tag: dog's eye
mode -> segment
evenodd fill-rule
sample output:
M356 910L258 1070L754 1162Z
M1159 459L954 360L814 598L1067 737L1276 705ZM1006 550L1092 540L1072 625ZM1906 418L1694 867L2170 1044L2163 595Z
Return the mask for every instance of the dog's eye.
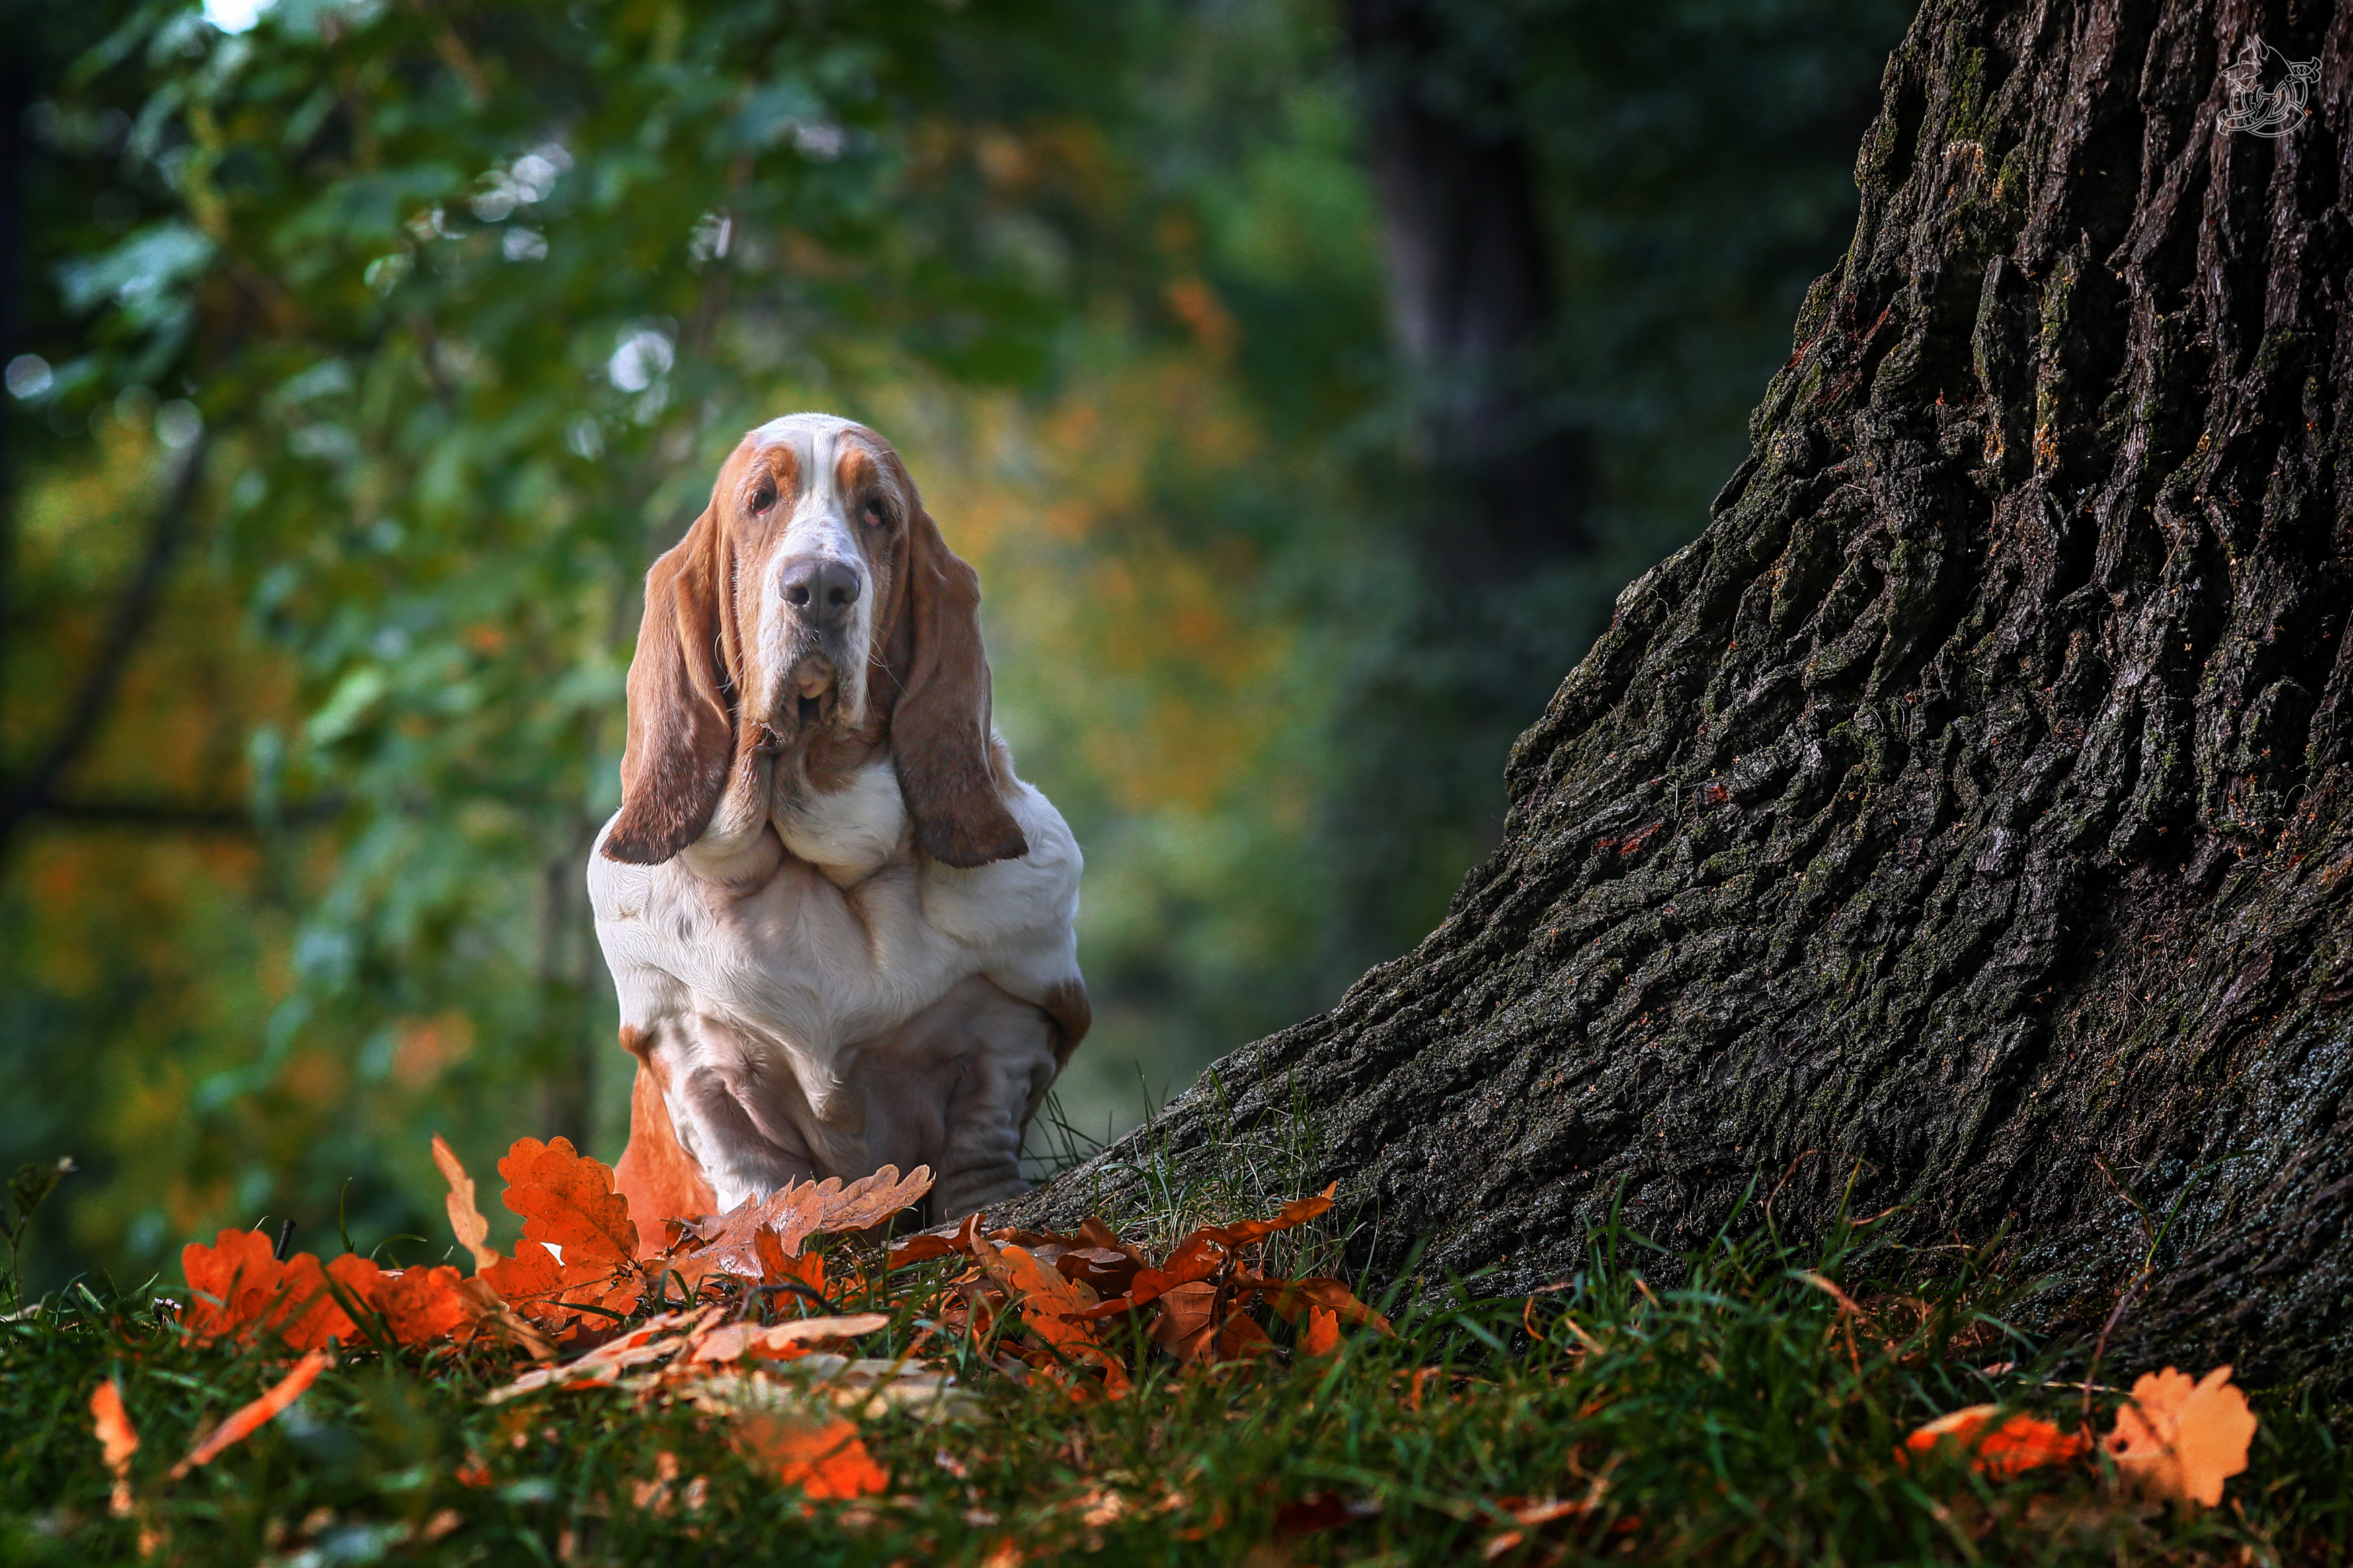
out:
M867 502L863 514L864 521L874 528L888 527L890 521L889 514L880 500Z
M777 491L773 484L764 482L753 493L750 503L751 510L755 515L765 513L774 506L777 499Z

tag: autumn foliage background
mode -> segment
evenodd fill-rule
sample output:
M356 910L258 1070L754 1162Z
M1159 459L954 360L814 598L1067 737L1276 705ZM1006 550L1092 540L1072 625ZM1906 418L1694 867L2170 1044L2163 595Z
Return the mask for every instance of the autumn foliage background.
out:
M900 445L954 546L982 570L999 724L1088 852L1081 944L1099 1022L1060 1090L1068 1121L1094 1137L1124 1128L1226 1049L1306 1014L1427 930L1495 828L1504 748L1588 644L1617 587L1697 531L1809 280L1836 260L1852 220L1852 153L1907 9L1895 0L1616 6L1570 0L1453 9L1454 49L1427 62L1436 93L1509 57L1520 88L1482 110L1532 147L1561 301L1554 336L1528 349L1542 414L1586 443L1593 543L1438 626L1415 557L1419 410L1447 390L1416 384L1392 345L1358 90L1335 7L1314 2L774 5L624 0L546 8L280 1L250 33L226 35L187 4L30 0L9 19L10 160L0 727L0 1162L79 1161L30 1241L36 1290L92 1266L142 1279L215 1228L294 1217L304 1239L439 1234L431 1130L480 1167L525 1134L617 1153L628 1086L578 876L590 833L612 805L634 598L645 563L677 536L736 432L781 410L818 405L870 420Z

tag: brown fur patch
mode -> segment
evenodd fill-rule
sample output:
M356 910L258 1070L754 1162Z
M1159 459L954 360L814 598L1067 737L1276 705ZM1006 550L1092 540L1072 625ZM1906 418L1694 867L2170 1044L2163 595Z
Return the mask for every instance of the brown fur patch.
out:
M976 573L949 550L897 458L883 448L907 502L901 572L891 618L890 662L884 673L897 689L891 721L892 748L902 789L923 850L945 865L968 868L1027 854L1027 840L1004 804L993 760L991 679L979 629L980 590Z
M1053 1024L1057 1037L1055 1052L1058 1068L1066 1064L1071 1053L1092 1028L1092 1004L1082 981L1074 979L1050 986L1041 999L1041 1005Z
M733 652L740 647L730 602L719 588L733 576L726 531L717 521L721 504L716 485L712 503L674 548L657 560L648 574L640 633L627 679L627 738L621 769L623 806L605 841L603 854L618 862L659 865L702 834L722 795L736 749Z

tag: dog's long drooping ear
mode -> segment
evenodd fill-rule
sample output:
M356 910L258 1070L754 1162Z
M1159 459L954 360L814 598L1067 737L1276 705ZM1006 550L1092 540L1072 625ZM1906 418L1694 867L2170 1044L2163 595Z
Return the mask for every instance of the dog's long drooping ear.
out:
M969 868L1027 854L1027 839L1001 799L992 759L991 681L979 631L979 582L974 569L948 550L934 521L918 501L910 508L907 604L911 646L891 721L892 746L902 794L924 852L948 866Z
M733 761L736 726L722 668L722 579L719 529L714 501L674 548L657 560L648 574L640 635L627 679L627 742L621 770L623 805L604 842L603 854L617 861L643 865L661 864L702 835L722 796Z

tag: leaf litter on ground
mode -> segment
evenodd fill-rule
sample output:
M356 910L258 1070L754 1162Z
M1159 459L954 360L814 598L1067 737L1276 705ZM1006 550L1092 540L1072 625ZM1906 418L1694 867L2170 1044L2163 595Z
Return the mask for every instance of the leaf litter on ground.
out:
M462 1165L436 1140L456 1237L474 1272L275 1257L259 1233L231 1232L186 1251L191 1297L174 1328L192 1353L304 1354L265 1394L217 1425L166 1478L131 1491L138 1436L115 1373L100 1380L88 1416L117 1517L136 1512L142 1550L157 1549L172 1488L281 1416L333 1358L450 1368L526 1453L578 1421L644 1423L643 1458L609 1506L711 1530L728 1469L707 1454L681 1468L704 1429L818 1526L881 1530L952 1472L908 1458L899 1419L949 1434L980 1422L1060 1420L1079 1489L1024 1501L975 1489L958 1515L981 1531L1021 1509L1037 1538L992 1537L1008 1562L1144 1528L1182 1543L1255 1528L1273 1539L1440 1528L1490 1561L1554 1561L1585 1551L1636 1552L1689 1538L1695 1525L1626 1458L1675 1421L1639 1387L1573 1394L1546 1472L1458 1480L1452 1493L1382 1479L1360 1461L1261 1468L1242 1497L1176 1449L1157 1469L1107 1470L1086 1451L1111 1433L1229 1429L1246 1388L1295 1402L1244 1419L1319 1430L1319 1410L1360 1407L1374 1376L1389 1390L1384 1422L1443 1453L1493 1399L1549 1401L1539 1384L1466 1374L1515 1324L1567 1396L1595 1372L1689 1334L1723 1293L1658 1291L1634 1274L1526 1299L1484 1330L1464 1297L1451 1313L1418 1312L1409 1342L1338 1279L1268 1273L1262 1244L1330 1212L1334 1190L1291 1201L1268 1218L1198 1226L1153 1256L1094 1217L1071 1235L984 1229L977 1216L897 1239L875 1235L928 1187L928 1172L790 1187L733 1213L665 1224L658 1245L639 1231L603 1166L562 1142L522 1141L499 1163L525 1233L512 1258L493 1249ZM2212 1505L2247 1464L2256 1421L2223 1368L2197 1383L2173 1370L2141 1380L2099 1445L2015 1404L1968 1404L1899 1432L1897 1468L1944 1466L1995 1486L1969 1530L1999 1535L2032 1513L2001 1500L2020 1489L2073 1489L2069 1529L2152 1530L2101 1489ZM1822 1369L1866 1382L1873 1366L1853 1343L1865 1308L1835 1285ZM517 1486L498 1444L475 1444L440 1473L462 1491ZM1888 1472L1851 1442L1816 1459L1824 1478L1875 1487ZM1917 1361L1928 1334L1873 1320L1889 1335L1878 1366ZM411 1521L408 1541L438 1540L458 1527L446 1509ZM959 1471L1001 1477L1012 1457L975 1455ZM1834 1269L1796 1272L1820 1291Z

